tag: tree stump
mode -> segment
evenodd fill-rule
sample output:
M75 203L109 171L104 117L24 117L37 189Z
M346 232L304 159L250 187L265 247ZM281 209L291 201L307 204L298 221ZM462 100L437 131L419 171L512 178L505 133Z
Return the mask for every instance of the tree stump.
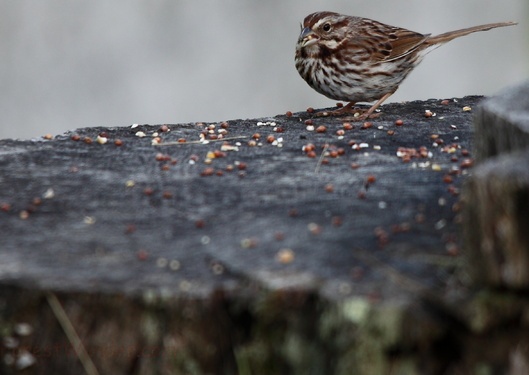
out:
M475 122L475 151L478 165L474 170L465 191L466 208L466 247L472 274L478 285L515 290L529 290L529 99L529 81L521 85L507 90L498 96L485 100L477 111Z

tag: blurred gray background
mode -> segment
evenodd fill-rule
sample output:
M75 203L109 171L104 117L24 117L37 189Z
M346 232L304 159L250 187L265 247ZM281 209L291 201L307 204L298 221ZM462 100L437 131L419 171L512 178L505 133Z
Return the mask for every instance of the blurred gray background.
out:
M33 138L47 133L59 134L67 130L89 126L125 126L134 123L159 124L251 118L332 105L336 103L316 93L299 77L294 65L294 48L303 18L312 11L327 10L367 17L420 32L434 34L483 23L512 20L520 22L518 26L474 34L452 42L431 53L404 83L390 101L458 97L470 94L492 95L507 85L529 78L529 2L525 0L405 0L399 1L377 0L317 1L305 0L233 1L105 0L76 1L58 0L0 0L0 138Z

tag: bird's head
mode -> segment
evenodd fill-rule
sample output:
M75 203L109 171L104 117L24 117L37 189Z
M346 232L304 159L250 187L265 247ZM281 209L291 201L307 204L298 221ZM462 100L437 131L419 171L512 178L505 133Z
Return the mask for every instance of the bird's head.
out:
M297 45L297 49L308 55L314 55L319 53L323 49L334 51L346 37L347 32L350 21L349 17L337 13L329 12L318 12L309 15L305 18L301 27L301 32L298 39Z

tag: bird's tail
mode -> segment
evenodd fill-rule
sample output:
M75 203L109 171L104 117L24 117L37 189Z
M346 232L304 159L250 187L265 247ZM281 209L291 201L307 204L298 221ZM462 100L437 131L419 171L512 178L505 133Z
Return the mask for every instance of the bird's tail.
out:
M425 42L432 45L445 43L453 39L470 34L475 32L484 31L500 27L515 25L518 23L516 22L501 22L497 23L494 23L476 26L468 28L452 31L430 37Z

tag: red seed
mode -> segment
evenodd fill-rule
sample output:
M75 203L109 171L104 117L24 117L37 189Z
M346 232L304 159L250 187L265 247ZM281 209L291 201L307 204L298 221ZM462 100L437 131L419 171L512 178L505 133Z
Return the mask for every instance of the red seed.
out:
M388 129L387 134L391 136L395 134L394 130L389 130Z
M134 224L128 224L125 229L125 234L130 234L135 232L137 228L136 227Z
M201 176L210 176L214 174L215 172L214 168L208 167L206 168L201 172Z
M443 178L443 182L446 183L452 183L453 181L453 177L450 175L445 175Z
M179 143L186 143L186 139L184 138L180 138L176 141Z
M226 157L226 153L222 151L218 150L214 150L213 153L215 157L215 158L219 158Z
M310 119L308 119L304 121L304 124L307 125L313 125L313 121Z
M260 139L261 135L258 133L254 133L252 136L252 138L256 140Z
M143 190L144 195L151 196L154 192L153 188L147 187Z
M162 194L163 198L166 199L170 199L174 196L173 195L170 191L164 191Z
M304 151L307 152L314 151L315 149L315 145L311 143L309 143L304 146Z
M336 105L337 108L342 108L343 107L343 103L341 102L337 102Z
M358 169L360 166L360 164L356 163L351 163L351 168L354 169Z
M78 134L74 134L71 136L71 140L75 141L79 141L80 140L80 136Z
M372 122L364 122L362 126L361 125L361 129L367 129L372 127L373 126Z
M310 107L305 110L309 113L313 113L314 112L314 108Z
M293 113L291 111L287 111L286 113L286 117L292 117Z
M244 162L240 162L237 166L238 169L241 170L245 170L247 168L247 164Z
M114 142L115 146L119 146L118 147L123 145L123 141L120 139L116 139Z
M228 123L224 121L225 122L221 122L220 126L222 129L226 129L230 126L229 125Z
M366 179L367 183L371 184L375 182L376 181L376 177L372 175L368 175Z
M445 99L446 100L442 100L441 103L443 105L448 105L449 104L449 100Z
M92 138L88 137L84 137L83 140L84 143L88 144L92 144L93 142Z
M336 131L336 135L341 136L343 136L345 133L346 132L342 129L340 129Z
M273 143L275 141L275 137L272 135L268 135L266 139L267 143Z
M317 127L316 130L317 133L322 133L326 132L327 128L323 125L321 125Z
M311 158L315 158L317 155L315 151L310 151L308 152L307 153L307 157Z
M402 126L403 124L403 120L399 119L395 121L395 125L398 126Z
M473 159L468 158L463 160L460 165L461 168L468 168L472 167L474 163Z
M142 249L143 250L138 250L136 255L137 255L138 260L143 261L147 260L149 255L148 252Z
M162 125L159 130L162 132L166 132L169 131L169 127L166 125Z
M326 192L330 193L334 192L334 186L331 184L326 184L324 188Z
M348 123L344 123L343 126L344 129L347 130L351 130L355 127L352 124Z
M343 220L341 216L333 216L331 220L333 226L338 227L342 225L343 224Z
M8 203L3 202L5 203L0 203L0 210L4 212L7 212L11 210L11 205Z

